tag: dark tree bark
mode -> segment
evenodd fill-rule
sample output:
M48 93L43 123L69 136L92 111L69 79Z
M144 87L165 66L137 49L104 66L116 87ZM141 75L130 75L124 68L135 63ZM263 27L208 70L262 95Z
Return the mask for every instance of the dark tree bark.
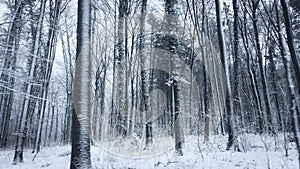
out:
M39 93L38 97L42 98L40 101L38 109L40 120L39 118L40 123L35 143L36 151L36 153L39 153L42 139L43 123L44 119L44 115L46 111L48 94L50 81L55 55L56 46L57 38L58 26L61 13L61 0L52 0L49 2L50 8L50 14L49 12L50 18L48 36L44 50L45 50L45 55L41 55L44 57L40 58L39 59L38 69L39 70L34 73L34 78L38 79L41 81L42 87L40 87ZM47 136L47 131L46 133L45 142L46 144ZM46 3L46 0L44 0L43 3ZM49 113L50 109L49 109L48 114L49 116ZM47 118L47 124L48 122L49 118L48 120ZM46 131L47 129L49 127L46 127Z
M276 64L274 60L275 56L275 43L273 39L272 39L270 43L269 49L269 53L270 69L270 77L271 83L270 81L273 91L273 96L275 104L277 118L278 130L282 130L282 123L283 123L280 110L279 97L278 87L276 81L277 78L276 73Z
M51 139L53 127L53 123L56 121L54 121L55 105L53 105L55 104L51 105L51 118L49 132L47 140L48 142L48 146L52 145L51 144L52 139L51 141Z
M279 33L280 38L280 42L282 49L282 53L283 59L285 66L286 72L286 76L289 87L289 95L290 103L289 107L290 111L292 114L293 130L297 148L298 154L298 160L300 166L300 144L299 125L298 114L297 109L299 109L295 90L295 86L293 82L292 73L292 65L294 66L294 70L297 78L298 84L298 92L300 92L300 76L299 78L300 71L298 61L296 57L296 54L294 46L293 37L291 26L290 17L286 1L284 0L280 0L283 12L284 19L286 28L287 40L287 44L289 48L290 56L289 56L285 50L283 42L283 36L281 30Z
M13 88L14 90L15 80L14 73L16 69L17 54L19 49L20 34L22 27L22 19L23 9L27 2L19 1L15 1L13 14L12 15L12 22L9 27L8 34L6 41L6 46L5 56L1 66L2 72L1 70L0 78L1 82L5 82L7 85L1 87L0 90L1 95L0 98L0 116L2 120L0 123L0 147L7 147L7 139L9 136L10 120L14 95Z
M91 0L78 0L78 11L77 34L76 63L75 76L73 90L73 100L74 104L72 114L72 143L71 162L70 169L76 169L91 168L90 147L90 125L91 97L90 89L91 83L91 59L90 51L91 31Z
M216 9L217 21L218 36L221 56L221 61L223 66L225 70L226 82L226 93L227 91L226 100L226 111L227 119L228 135L228 139L227 148L225 149L229 150L233 145L235 151L240 151L238 146L237 139L237 134L235 130L235 123L233 109L232 95L231 88L229 73L229 69L227 61L227 56L225 44L225 39L223 31L222 22L222 18L220 2L219 0L215 0Z
M284 17L284 20L287 38L287 44L290 52L291 58L292 63L291 63L295 72L296 76L295 76L297 81L298 91L298 95L300 95L300 66L299 62L297 58L296 51L294 45L294 39L291 24L290 17L287 4L285 0L280 0Z
M240 74L241 76L240 67L240 62L241 62L239 50L239 10L237 2L237 0L233 0L232 4L233 4L234 19L233 28L234 39L233 46L234 67L234 88L233 97L234 103L233 101L234 111L234 115L237 116L240 114L242 114L241 103L242 102L240 94L240 78L241 80ZM245 119L240 119L243 120Z

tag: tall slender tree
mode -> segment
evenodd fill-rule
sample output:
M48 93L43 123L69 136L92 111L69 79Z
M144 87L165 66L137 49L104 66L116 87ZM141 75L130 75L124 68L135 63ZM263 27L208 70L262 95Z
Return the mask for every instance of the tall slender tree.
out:
M40 42L41 33L43 20L44 16L45 0L41 2L41 12L39 16L37 28L32 51L32 61L30 65L29 70L28 78L31 82L27 84L25 84L26 91L25 92L27 96L25 98L20 116L19 124L18 125L18 129L19 135L17 135L17 139L15 149L15 153L14 158L13 160L15 164L19 162L23 162L23 151L28 131L29 130L28 125L30 117L29 109L30 101L30 97L32 92L33 84L32 80L34 79L35 75L35 70L38 57L38 53Z
M233 6L234 19L233 28L234 39L233 40L233 49L234 67L234 88L233 95L234 103L233 101L234 109L234 115L236 116L244 114L240 111L243 111L241 105L242 105L241 102L242 102L240 92L240 81L241 77L240 70L240 65L241 57L239 49L239 9L237 0L233 0L232 2Z
M290 53L291 57L292 65L294 69L296 75L299 75L300 73L300 64L297 58L297 57L294 45L294 39L291 25L290 16L287 4L285 0L280 0L282 8L284 18L285 28L286 26L287 43ZM298 93L300 96L300 76L296 76L296 78L298 86Z
M293 130L295 137L296 144L298 152L298 161L300 166L300 136L299 132L300 132L298 116L299 116L297 110L299 110L299 103L297 103L297 96L295 91L295 87L292 76L292 64L293 66L296 74L298 85L298 91L300 94L300 87L299 66L298 61L296 57L296 54L294 44L293 34L291 29L291 25L289 12L286 1L284 0L280 0L283 12L284 19L286 32L287 36L287 44L289 48L290 56L286 53L288 52L286 50L284 54L283 52L283 57L286 70L286 74L289 87L290 103L289 108L292 113L293 125ZM279 36L282 36L281 31ZM281 38L281 42L282 40L284 38Z
M178 79L178 74L177 70L179 65L172 63L172 61L175 61L174 54L172 57L170 54L170 62L171 64L169 65L171 73L172 83L172 98L171 111L174 116L174 125L175 145L175 149L177 154L179 155L183 155L183 149L182 151L183 146L184 138L182 131L181 121L180 116L180 89ZM167 25L165 34L169 35L174 36L174 32L173 32L179 25L178 14L178 10L177 6L179 2L177 1L179 0L165 0L165 7L166 19ZM172 42L170 40L169 44L167 44L171 46L167 46L172 50L170 51L175 51L175 55L176 53L176 49L178 46Z
M150 119L149 109L150 111L149 94L150 96L149 85L149 72L145 70L145 69L149 63L148 57L145 57L143 52L142 51L145 46L145 21L147 9L147 0L142 0L142 4L140 22L140 28L139 51L139 55L142 59L141 60L141 71L142 69L141 76L141 87L142 101L143 103L142 108L146 113L146 148L148 148L152 142L152 126L151 121L147 121Z
M5 55L4 59L1 63L1 67L2 71L0 73L0 78L1 82L4 82L8 85L1 86L0 91L2 93L8 93L6 94L1 94L0 99L0 112L2 117L0 123L1 124L0 131L0 147L6 147L7 143L7 138L9 135L10 120L13 103L14 94L13 90L15 84L15 80L14 73L16 69L17 64L17 55L19 48L20 35L22 27L22 18L24 8L27 3L21 0L14 3L12 10L12 20L9 26L8 35L6 40L6 44Z
M225 70L226 82L226 89L227 93L226 98L226 113L227 117L228 137L227 150L229 150L233 145L235 151L239 151L239 149L237 141L237 137L236 126L234 117L232 97L232 93L231 89L229 69L227 61L227 55L225 43L225 39L223 29L222 23L221 2L220 0L215 0L216 9L217 21L217 25L219 41L221 60L222 64Z

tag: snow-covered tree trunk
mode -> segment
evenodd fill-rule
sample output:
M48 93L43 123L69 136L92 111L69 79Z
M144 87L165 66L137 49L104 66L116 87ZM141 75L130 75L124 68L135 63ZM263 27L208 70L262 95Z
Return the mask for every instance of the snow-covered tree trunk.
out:
M149 71L145 69L149 66L150 62L149 57L146 57L143 52L143 48L145 48L145 21L147 9L147 0L142 0L141 9L140 25L139 44L139 57L141 58L140 62L141 66L141 93L142 107L141 107L143 112L144 111L146 115L146 127L145 125L146 133L146 148L148 148L152 142L152 125L150 120L151 115L150 108L150 92L149 88L150 82Z
M17 54L19 49L20 35L22 27L23 8L25 7L26 3L21 1L15 1L13 9L13 13L10 15L12 16L11 23L9 26L7 34L8 34L6 41L3 61L1 62L0 81L6 85L0 87L0 115L1 119L0 124L0 147L7 147L7 139L9 135L10 120L12 107L14 96L15 74L17 58Z
M180 91L179 76L180 66L182 65L177 65L175 60L177 59L173 55L169 53L170 64L169 67L171 75L172 87L172 91L171 89L172 95L172 99L171 110L173 115L174 121L175 148L176 152L176 153L181 156L183 155L183 149L184 137L181 124L180 111ZM165 0L165 12L167 17L166 18L166 31L165 33L169 36L175 36L176 39L176 33L175 31L179 24L178 13L176 5L178 5L179 1L177 0ZM169 46L171 50L175 51L178 46L174 44L170 43Z
M30 101L30 96L32 92L33 81L35 76L35 70L38 56L38 52L40 43L40 39L42 31L42 27L44 15L45 2L44 0L41 4L41 10L38 21L37 25L36 34L34 41L34 43L32 53L32 61L29 69L29 73L28 77L29 83L25 85L26 87L25 92L26 94L22 109L21 115L20 116L20 120L18 126L18 131L17 140L15 148L15 153L14 158L13 160L15 164L19 162L23 162L23 153L24 145L26 140L28 129L29 131L28 125L30 114L28 113L29 109Z
M116 86L115 93L116 91L115 98L116 96L115 101L118 101L114 104L117 106L116 110L117 111L112 113L114 113L113 118L116 119L116 123L114 128L116 128L117 132L123 136L123 137L126 136L126 126L124 119L126 119L125 115L127 114L126 109L126 85L125 87L126 81L126 55L125 51L126 53L125 47L126 49L125 40L125 25L127 12L128 2L127 0L120 0L119 3L119 7L118 11L119 13L118 17L117 36L117 45L115 51L116 49L117 56L116 54L117 60L116 59L117 65L116 63L117 72L116 70L117 75Z
M91 101L91 76L92 70L90 46L91 38L91 0L78 0L78 8L77 37L76 60L75 76L74 80L73 93L73 100L74 104L72 118L72 143L71 162L70 169L82 169L91 168L90 147L90 137Z
M41 97L39 111L38 109L41 118L38 120L40 121L39 130L36 141L36 153L38 153L39 152L42 139L42 133L44 117L45 111L46 111L48 94L50 81L55 55L57 39L57 34L59 27L58 28L61 11L61 2L60 0L56 0L54 1L50 1L50 22L47 41L45 50L45 54L43 58L41 58L41 62L39 71L36 73L35 78L36 78L42 81L42 86L40 90L39 97ZM45 142L43 143L46 143L47 139L47 137L45 137ZM47 119L47 124L49 120L50 119ZM51 124L54 121L50 121ZM50 112L48 112L48 116L49 114ZM48 134L52 134L51 132ZM47 126L46 129L47 131ZM49 110L50 111L50 107Z
M234 41L233 51L234 65L234 87L233 98L234 114L235 116L242 115L243 113L241 107L242 109L242 102L240 94L240 82L241 72L240 66L241 58L239 48L239 9L237 0L233 0L232 2L233 6L234 18L233 31L234 37L233 41ZM241 126L244 127L244 126L245 125Z

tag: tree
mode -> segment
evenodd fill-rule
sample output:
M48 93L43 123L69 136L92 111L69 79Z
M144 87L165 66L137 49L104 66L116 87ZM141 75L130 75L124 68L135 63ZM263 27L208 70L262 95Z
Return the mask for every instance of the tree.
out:
M18 131L19 135L17 135L17 139L15 149L15 153L14 158L13 160L15 164L19 162L23 162L23 151L26 140L27 134L29 129L28 124L29 126L30 112L29 108L30 102L30 97L28 97L32 94L32 90L33 86L32 82L27 83L29 84L25 84L26 91L25 92L27 96L25 98L22 109L18 126ZM29 73L28 78L29 80L33 80L35 76L35 71L38 55L39 46L41 34L42 26L44 16L45 2L47 1L42 1L41 6L41 12L39 16L39 20L36 31L33 48L32 51L32 61L29 68Z
M217 25L219 41L220 51L221 58L222 64L225 70L226 82L226 89L227 93L226 98L226 113L227 117L228 137L227 150L229 150L233 145L235 151L240 151L238 146L237 139L236 125L235 122L233 110L233 104L232 100L233 100L232 96L230 80L229 69L227 61L227 54L225 44L225 39L223 31L221 10L220 1L221 0L215 0L216 9L217 21Z
M178 72L179 65L175 65L171 60L175 60L174 56L170 56L171 61L171 65L169 65L171 68L171 77L170 77L172 81L172 97L171 112L174 116L174 123L175 145L175 149L177 154L182 156L183 154L183 149L182 151L184 139L180 122L181 121L180 116L180 92ZM175 30L178 25L178 13L176 5L178 5L178 0L165 0L165 10L167 23L166 34L169 35L173 35L173 31ZM175 52L177 47L175 43L170 40L168 47L172 50L168 52L170 52L174 49Z
M271 108L270 101L268 86L266 75L264 68L263 61L263 55L261 49L261 45L259 37L258 21L257 14L258 9L260 1L261 0L256 0L258 1L252 1L252 12L254 32L255 42L256 50L258 59L260 75L263 89L263 96L265 104L267 121L267 126L268 132L270 132L274 133L272 118L271 112L272 112Z
M297 57L294 45L294 39L292 30L291 25L290 17L287 4L285 0L280 0L283 12L285 26L287 38L287 44L290 52L292 64L296 75L299 75L300 73L300 65L298 60ZM300 96L300 76L296 76L296 78L298 86L298 93Z
M145 21L147 9L147 0L142 0L142 4L140 22L140 34L139 47L140 57L144 59L141 60L141 68L142 72L141 73L141 92L143 105L142 106L143 111L147 112L146 113L146 148L148 148L152 142L152 136L153 138L152 131L152 126L149 115L150 111L149 113L150 108L149 97L150 92L149 89L150 82L149 71L146 71L145 69L148 65L149 67L149 60L147 59L148 57L143 56L143 54L142 50L145 46Z
M233 95L234 103L233 101L234 111L233 109L235 117L236 116L240 113L242 117L243 116L242 104L242 98L240 94L240 79L241 74L240 71L241 57L239 49L239 9L237 0L233 0L232 2L233 6L234 20L233 26L234 42L233 50L234 66L234 90ZM242 120L243 123L244 119L244 117ZM244 126L243 124L242 128Z
M71 164L71 169L91 168L90 147L90 134L91 92L91 74L92 70L91 65L90 45L91 39L91 0L78 0L78 12L77 19L78 17L77 28L77 38L76 59L76 63L74 83L73 90L73 100L74 104L72 114L72 141Z
M41 118L37 120L40 122L35 142L35 146L37 150L36 153L38 153L40 149L41 140L42 134L42 130L45 112L46 112L48 94L49 90L50 80L52 72L53 65L55 58L56 54L55 49L56 51L57 35L58 29L59 21L62 10L61 8L62 4L61 0L54 0L56 1L51 0L50 3L50 19L47 42L46 40L45 54L40 57L39 60L38 65L36 69L34 74L35 74L34 78L40 80L42 85L43 86L39 89L39 93L38 97L43 98L39 101L37 109L39 115L37 116ZM50 119L47 119L46 128L45 143L47 139L48 120ZM48 116L51 110L49 104L48 109ZM50 122L53 123L53 121Z
M6 71L1 71L0 78L1 82L6 86L1 86L0 91L2 93L9 93L1 95L0 100L0 110L2 118L1 122L0 135L0 147L7 147L7 138L9 135L10 119L12 110L14 95L13 89L15 84L15 80L14 73L16 69L17 55L19 48L20 36L22 28L22 20L23 10L27 3L23 1L15 1L15 4L13 4L12 13L12 20L10 23L9 28L7 32L8 36L7 37L5 47L6 45L4 60L1 65L1 69Z
M286 70L286 74L288 82L289 88L289 93L290 103L289 108L292 113L293 125L293 130L295 137L296 144L298 153L298 161L300 166L300 143L299 126L298 115L299 117L297 110L299 110L299 104L297 103L297 99L295 89L295 87L292 76L292 72L291 67L292 69L292 63L294 66L294 70L297 78L298 86L298 92L300 92L300 87L299 66L298 61L296 57L296 54L294 46L292 30L291 31L291 26L290 17L286 1L284 0L280 0L283 12L284 19L285 23L285 28L287 36L287 44L289 48L290 55L289 57L285 50L283 56L285 58L283 58ZM281 44L283 43L282 40L284 38L281 38ZM279 36L283 37L282 36L281 31ZM284 51L284 46L282 46Z

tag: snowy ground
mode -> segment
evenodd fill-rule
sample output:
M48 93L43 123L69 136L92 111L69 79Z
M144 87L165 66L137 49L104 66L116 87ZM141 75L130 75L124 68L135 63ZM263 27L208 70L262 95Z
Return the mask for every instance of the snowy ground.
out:
M289 142L287 145L289 155L285 157L285 151L283 135L275 137L251 135L245 135L240 138L241 147L245 151L241 152L225 151L226 140L226 136L217 136L211 137L210 142L202 145L202 139L200 139L198 143L198 137L194 136L187 137L185 141L184 156L180 157L176 156L173 150L165 152L161 154L146 158L135 158L117 155L113 153L105 151L100 147L96 146L92 146L92 160L93 168L98 169L146 169L150 168L165 169L167 168L172 169L217 169L221 168L228 169L239 168L256 169L265 169L269 168L274 169L294 169L299 168L297 159L297 155L294 142ZM15 165L12 165L12 161L14 153L13 150L0 150L0 169L32 169L36 168L55 169L69 169L70 163L70 146L56 146L58 147L43 148L33 162L32 159L34 155L28 149L24 155L24 163ZM174 141L170 138L169 143ZM160 149L160 147L156 147L156 149Z

